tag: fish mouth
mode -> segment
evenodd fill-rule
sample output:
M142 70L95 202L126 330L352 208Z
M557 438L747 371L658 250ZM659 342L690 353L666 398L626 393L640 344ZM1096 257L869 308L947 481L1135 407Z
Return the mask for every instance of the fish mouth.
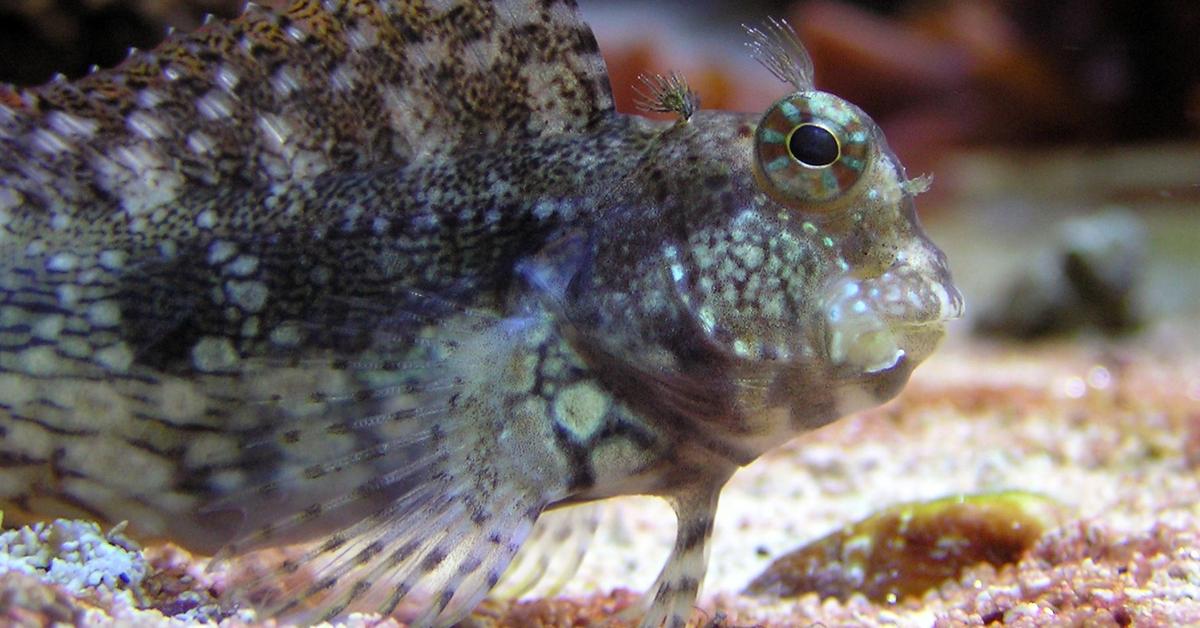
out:
M946 324L962 316L964 308L962 296L947 277L933 277L910 268L899 267L872 278L844 277L827 289L823 308L826 356L833 366L865 375L883 372L906 360L915 365L930 355L944 335Z

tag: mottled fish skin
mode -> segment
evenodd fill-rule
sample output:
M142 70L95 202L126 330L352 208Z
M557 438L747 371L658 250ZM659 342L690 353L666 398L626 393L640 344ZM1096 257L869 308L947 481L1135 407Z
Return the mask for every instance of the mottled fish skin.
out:
M684 625L704 575L706 546L720 489L734 470L805 430L894 396L962 307L941 253L921 232L911 198L915 189L864 112L812 87L807 59L781 28L757 39L760 59L795 89L763 115L698 111L683 91L658 96L681 116L672 124L616 114L595 40L570 0L298 0L251 4L237 21L217 21L81 80L0 92L0 503L10 520L68 515L129 522L132 532L234 560L300 541L311 543L235 593L262 612L301 620L334 617L353 610L397 611L417 625L449 625L465 616L497 582L543 511L625 494L659 494L675 508L680 526L673 552L648 598L643 626ZM675 78L658 88L685 90Z

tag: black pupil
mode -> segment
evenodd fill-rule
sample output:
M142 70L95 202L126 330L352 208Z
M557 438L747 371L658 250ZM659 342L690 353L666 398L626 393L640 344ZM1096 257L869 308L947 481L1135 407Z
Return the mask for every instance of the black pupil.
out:
M812 167L822 167L827 166L835 162L839 156L840 151L837 139L827 128L814 124L803 124L793 131L788 142L788 147L792 156L803 164Z

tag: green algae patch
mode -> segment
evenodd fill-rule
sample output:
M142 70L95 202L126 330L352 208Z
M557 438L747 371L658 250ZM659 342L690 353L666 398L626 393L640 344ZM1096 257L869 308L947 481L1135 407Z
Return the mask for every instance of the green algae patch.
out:
M778 558L745 589L749 595L792 597L811 592L845 601L854 593L861 593L872 601L893 603L907 596L917 596L960 574L965 568L985 562L997 567L1018 561L1045 532L1060 525L1063 511L1058 504L1045 497L1020 491L962 496L896 505Z

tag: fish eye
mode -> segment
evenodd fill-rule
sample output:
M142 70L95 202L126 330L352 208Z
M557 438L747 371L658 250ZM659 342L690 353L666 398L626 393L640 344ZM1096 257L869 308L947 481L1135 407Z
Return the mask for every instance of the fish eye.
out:
M826 167L834 163L840 155L841 149L838 140L829 129L815 123L805 123L795 127L789 135L787 142L789 154L798 162L803 165L814 168Z
M815 91L793 93L776 102L764 115L757 128L755 136L756 170L760 183L773 198L782 203L815 211L822 210L820 203L834 200L844 195L857 184L866 168L873 151L873 122L855 106L831 94Z

